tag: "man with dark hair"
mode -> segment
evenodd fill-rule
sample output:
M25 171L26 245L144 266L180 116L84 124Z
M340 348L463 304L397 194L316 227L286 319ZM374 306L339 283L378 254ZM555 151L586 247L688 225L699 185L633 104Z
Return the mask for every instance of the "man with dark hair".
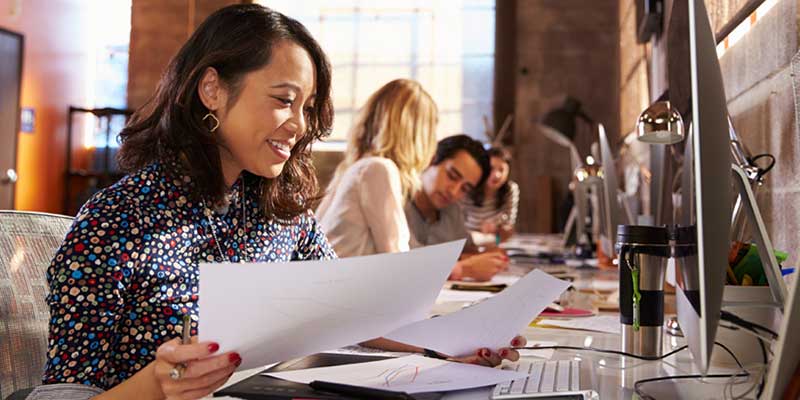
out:
M412 247L431 245L459 239L467 238L467 244L461 258L452 271L450 278L454 280L469 278L481 281L489 280L492 276L506 268L508 264L508 258L502 251L497 249L480 253L469 238L458 202L467 195L476 190L481 190L491 170L489 157L481 143L465 135L457 135L443 139L438 143L436 152L430 166L422 172L422 187L405 206L405 212L412 238Z

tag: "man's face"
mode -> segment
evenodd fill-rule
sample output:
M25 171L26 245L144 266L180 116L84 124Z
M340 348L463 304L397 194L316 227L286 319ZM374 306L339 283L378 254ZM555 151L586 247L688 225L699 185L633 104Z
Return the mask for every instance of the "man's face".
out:
M442 209L457 202L476 188L482 175L482 169L476 160L466 150L460 150L451 157L442 161L437 165L430 165L422 174L422 189L436 209Z

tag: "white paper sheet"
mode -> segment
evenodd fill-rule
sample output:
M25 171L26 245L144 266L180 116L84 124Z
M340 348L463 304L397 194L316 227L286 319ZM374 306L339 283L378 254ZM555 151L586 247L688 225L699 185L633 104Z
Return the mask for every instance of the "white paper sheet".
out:
M570 284L538 270L534 270L511 286L492 297L472 306L451 314L413 323L388 334L386 337L393 340L435 350L453 356L463 356L468 355L483 347L495 349L509 346L511 339L522 331L545 307L556 299Z
M201 341L214 341L220 344L220 351L238 351L243 360L240 370L332 349L378 337L399 327L425 318L458 257L465 241L461 240L399 253L321 261L309 261L284 263L236 264L201 264L199 292L199 332Z
M518 351L521 357L535 357L544 359L548 360L552 358L556 349L544 349L540 350L526 349L520 349ZM559 343L552 341L531 341L529 340L525 347L544 347L555 346Z
M619 334L621 330L620 320L618 315L602 315L600 316L596 316L571 319L543 319L538 321L536 325L544 325L570 329L574 329L595 331L599 332Z
M460 302L458 303L470 304L474 302L481 301L491 297L496 294L495 293L483 291L467 291L447 289L442 289L437 298L435 303Z
M337 349L324 351L323 353L334 354L359 355L366 356L395 357L401 357L414 354L409 352L399 352L387 351L385 350L357 345L350 345Z
M295 382L306 383L316 380L411 393L447 391L473 388L496 384L527 376L523 373L441 360L416 355L370 362L264 374L270 376Z

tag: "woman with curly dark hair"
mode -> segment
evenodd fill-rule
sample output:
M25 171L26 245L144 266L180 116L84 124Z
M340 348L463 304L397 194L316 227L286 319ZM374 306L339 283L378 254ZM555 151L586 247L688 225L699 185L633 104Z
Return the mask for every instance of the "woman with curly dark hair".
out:
M151 101L136 113L121 135L120 165L130 173L118 182L99 192L82 207L46 273L50 288L50 338L43 383L31 398L185 399L206 397L226 381L243 359L236 351L218 355L219 346L213 342L182 344L177 336L197 334L199 262L283 262L308 259L327 259L336 257L309 207L318 190L310 155L310 144L328 134L332 123L331 67L319 45L299 22L259 5L241 4L220 9L204 21L171 61ZM496 365L501 358L493 352L463 361ZM192 318L185 326L180 319L187 315Z

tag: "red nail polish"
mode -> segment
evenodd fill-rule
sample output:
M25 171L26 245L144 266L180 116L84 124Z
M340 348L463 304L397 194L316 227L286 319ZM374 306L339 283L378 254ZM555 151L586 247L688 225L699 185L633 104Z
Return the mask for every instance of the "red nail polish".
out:
M486 349L482 350L482 355L485 359L486 358L490 357L490 351Z
M219 345L216 343L210 343L208 346L208 351L211 353L213 353L219 350Z
M508 351L504 349L505 350L501 350L500 355L503 359L504 358L508 355Z
M237 353L230 353L228 357L231 364L236 364L234 365L238 366L240 365L242 360L239 354Z
M512 340L511 345L517 347L515 346L519 346L520 342L519 340L515 338L515 339Z

